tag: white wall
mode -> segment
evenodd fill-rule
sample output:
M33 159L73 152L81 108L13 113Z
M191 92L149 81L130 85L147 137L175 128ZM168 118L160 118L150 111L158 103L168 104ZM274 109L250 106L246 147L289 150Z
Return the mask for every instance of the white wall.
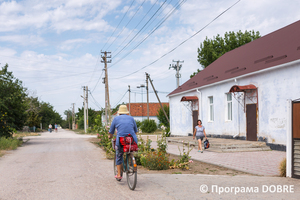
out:
M233 117L232 121L225 121L226 107L226 95L233 85L246 85L251 84L255 85L258 89L258 131L257 135L263 137L267 138L269 143L286 144L286 133L287 99L296 99L300 98L300 65L298 61L298 64L293 64L283 67L266 71L255 75L247 76L242 78L232 79L224 83L206 87L199 88L201 96L196 90L175 96L170 97L170 109L171 133L175 135L186 135L192 132L192 114L183 105L180 101L183 96L191 96L198 95L200 107L199 110L199 114L208 134L227 135L235 135L246 136L246 114L241 106L235 98L232 98ZM208 97L213 95L214 101L214 121L209 123L209 106Z

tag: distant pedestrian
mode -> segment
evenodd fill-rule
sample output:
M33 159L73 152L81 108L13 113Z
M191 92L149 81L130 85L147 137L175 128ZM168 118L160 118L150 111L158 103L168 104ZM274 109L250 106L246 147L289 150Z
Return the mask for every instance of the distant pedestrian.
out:
M50 134L52 131L52 126L53 125L49 124L49 130Z
M55 122L55 132L57 132L58 128L58 126Z
M203 153L202 146L202 141L204 136L207 140L205 129L206 128L202 125L202 121L200 120L197 121L197 126L195 128L193 136L193 139L195 139L195 135L198 142L198 152L199 152Z

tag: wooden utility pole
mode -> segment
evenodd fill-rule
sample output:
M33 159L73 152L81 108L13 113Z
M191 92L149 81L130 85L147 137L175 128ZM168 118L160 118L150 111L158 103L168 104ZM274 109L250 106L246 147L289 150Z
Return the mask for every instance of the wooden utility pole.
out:
M178 63L174 65L171 65L171 63L169 69L172 68L176 70L176 72L175 76L177 80L177 89L179 86L179 79L181 76L181 74L179 72L182 66L183 65L179 65L179 63L183 63L185 61L179 61L181 60L175 61L174 60L172 61Z
M131 90L130 89L130 85L128 85L129 90L128 88L129 96L129 116L130 114L130 110L131 112L130 105L130 94Z
M148 77L146 74L146 83L147 97L147 118L149 121L149 94L148 81Z
M105 110L106 120L106 124L109 125L111 124L111 113L109 97L109 91L108 80L108 76L107 63L111 63L111 60L108 61L107 58L111 58L111 56L108 56L106 55L111 53L106 51L104 52L100 52L104 54L102 57L103 60L100 62L104 63L105 77L104 82L105 80Z
M154 91L157 98L160 104L162 110L166 118L170 125L170 123L169 119L164 109L158 96L153 84L149 74L147 72L146 75L148 78L148 79L150 82Z

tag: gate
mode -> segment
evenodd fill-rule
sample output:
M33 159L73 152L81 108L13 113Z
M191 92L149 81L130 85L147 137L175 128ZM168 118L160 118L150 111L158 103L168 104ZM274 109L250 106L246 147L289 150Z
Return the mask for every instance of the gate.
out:
M292 177L295 178L300 178L300 102L293 102L292 105Z

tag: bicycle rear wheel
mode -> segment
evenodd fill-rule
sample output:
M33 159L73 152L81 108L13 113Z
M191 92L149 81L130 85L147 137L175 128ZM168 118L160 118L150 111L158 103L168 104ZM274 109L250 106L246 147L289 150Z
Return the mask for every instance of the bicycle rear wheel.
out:
M126 172L127 179L127 183L130 189L133 190L135 189L137 182L137 167L135 159L132 153L126 155L126 163L127 167Z
M118 173L116 162L116 154L115 152L113 165L114 169L114 175L116 176ZM123 171L121 171L121 178L123 175ZM118 179L116 178L117 181L121 181L121 179Z

